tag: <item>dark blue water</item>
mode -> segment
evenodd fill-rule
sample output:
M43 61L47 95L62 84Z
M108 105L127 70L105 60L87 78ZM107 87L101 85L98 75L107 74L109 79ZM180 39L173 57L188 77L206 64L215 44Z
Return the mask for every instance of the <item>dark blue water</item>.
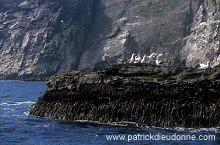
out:
M30 82L8 81L0 81L0 144L5 145L21 144L28 145L85 145L87 144L92 145L133 144L137 145L142 144L159 144L175 145L179 144L183 145L188 144L220 144L220 128L198 129L174 128L161 128L141 126L135 126L135 124L131 124L123 126L118 124L112 125L83 122L68 122L60 120L55 120L38 118L28 115L28 112L30 105L35 103L39 96L43 95L46 88L45 82ZM209 135L215 136L215 140L204 140L200 141L196 140L185 141L181 140L176 140L178 135L191 135L206 137ZM157 140L149 140L149 134L154 135L173 135L174 139L169 141ZM107 137L112 137L113 134L115 138L111 138L112 140L107 140ZM117 138L119 135L126 138ZM131 139L129 143L127 139ZM158 139L157 137L152 139Z

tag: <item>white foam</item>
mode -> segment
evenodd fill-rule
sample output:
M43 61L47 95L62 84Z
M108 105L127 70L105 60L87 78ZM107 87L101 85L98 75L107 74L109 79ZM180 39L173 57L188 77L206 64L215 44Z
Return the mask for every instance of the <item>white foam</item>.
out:
M0 80L0 82L20 82L22 81L16 80Z
M24 112L23 115L28 116L29 114L29 112Z
M3 110L10 111L14 111L14 109L10 108L2 108Z
M170 128L172 127L168 128L170 127L164 128L161 127L160 129L173 130L173 131L184 132L196 133L207 132L212 132L219 133L220 131L220 127L205 128L188 128L180 127Z
M209 132L220 133L220 127L206 128L192 128L176 127L162 127L150 126L146 126L145 124L133 122L125 122L127 121L121 122L116 122L106 123L102 123L98 121L84 120L75 120L74 122L91 123L99 124L103 125L120 126L124 127L128 126L133 127L139 127L143 129L155 129L172 131L183 132L196 133Z
M0 104L0 106L18 106L24 104L32 104L36 103L31 101L27 101L25 102L5 102Z

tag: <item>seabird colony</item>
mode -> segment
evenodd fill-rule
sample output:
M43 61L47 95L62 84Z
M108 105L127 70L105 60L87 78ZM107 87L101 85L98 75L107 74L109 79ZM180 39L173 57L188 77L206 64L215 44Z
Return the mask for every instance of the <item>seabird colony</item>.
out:
M133 53L131 57L127 62L128 63L156 63L156 65L163 65L161 64L165 63L162 58L164 54L164 53L159 54L157 53L153 53L150 55L149 56L145 55L144 54L143 58L139 55L137 55L137 56Z
M127 62L128 63L148 63L152 64L152 63L157 65L158 66L162 65L166 62L163 59L165 53L159 53L161 54L156 53L152 53L152 54L148 56L146 55L143 56L143 58L139 55L136 56L136 55L134 52L131 57ZM198 64L201 66L197 69L207 69L211 68L210 61L208 61L207 64Z
M134 63L141 63L142 58L141 57L139 54L136 58L135 56L135 60Z

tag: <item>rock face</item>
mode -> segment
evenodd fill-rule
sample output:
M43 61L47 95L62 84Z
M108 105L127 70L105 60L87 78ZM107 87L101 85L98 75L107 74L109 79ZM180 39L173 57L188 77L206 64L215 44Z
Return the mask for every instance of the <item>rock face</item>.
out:
M188 39L186 44L182 49L182 53L186 56L181 59L185 59L186 63L186 66L194 66L198 64L199 63L204 62L211 61L213 66L219 65L220 55L220 43L219 45L220 36L219 31L220 33L220 14L218 13L220 5L215 5L212 3L208 2L201 5L197 13L193 22L194 23L192 29L191 28L191 33L188 37Z
M0 78L6 78L10 79L21 78L47 77L61 70L80 69L87 67L95 67L97 68L108 67L113 64L122 62L130 57L133 52L142 54L145 53L149 54L153 52L165 52L165 56L167 65L194 66L198 63L205 63L210 59L212 66L219 65L219 25L220 15L219 10L220 0L159 0L155 1L149 0L53 0L1 0L0 5L0 68Z
M93 10L93 1L87 0L45 0L28 0L30 1L23 0L13 1L15 0L2 1L0 17L0 49L1 56L0 59L1 63L0 67L1 67L0 73L2 77L11 78L45 77L50 76L60 70L77 68L79 60L81 56L83 48L87 35L89 29L92 22Z
M175 67L157 66L151 65L137 64L135 65L117 65L107 69L84 69L80 71L67 71L61 72L50 78L47 84L48 88L43 96L39 98L38 102L31 107L30 114L35 116L47 118L61 119L70 121L81 120L99 121L104 123L121 122L134 122L150 126L189 127L197 128L198 127L215 127L220 125L219 121L220 117L220 68L218 67L210 70L184 69Z

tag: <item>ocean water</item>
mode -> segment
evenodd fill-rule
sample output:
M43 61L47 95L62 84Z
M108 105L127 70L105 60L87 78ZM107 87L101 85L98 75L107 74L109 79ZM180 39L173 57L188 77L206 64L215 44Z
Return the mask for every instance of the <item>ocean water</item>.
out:
M0 144L5 145L21 144L22 145L118 145L127 144L138 145L159 144L171 145L202 144L220 144L220 128L202 128L198 129L180 128L163 128L142 126L138 126L134 123L121 123L103 124L91 122L85 122L81 121L75 122L68 122L60 120L46 119L39 118L28 115L28 112L31 104L33 104L37 101L39 96L43 95L46 88L45 82L31 82L9 81L0 81ZM165 139L170 139L167 141L163 140Z

